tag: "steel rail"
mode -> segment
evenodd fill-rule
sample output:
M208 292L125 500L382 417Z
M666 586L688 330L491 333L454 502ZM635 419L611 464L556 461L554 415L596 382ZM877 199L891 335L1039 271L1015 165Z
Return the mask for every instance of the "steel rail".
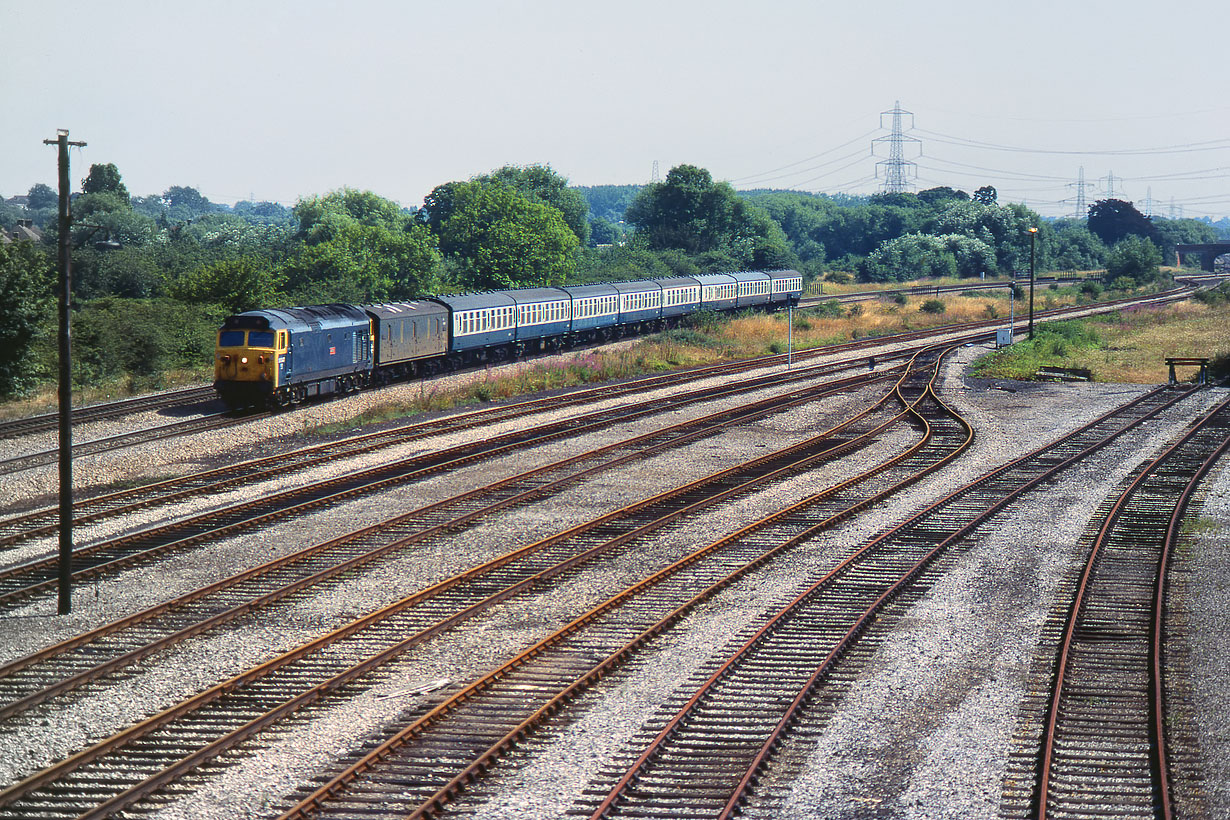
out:
M216 393L212 387L195 387L149 396L140 396L104 403L80 406L73 409L73 421L74 425L134 414L148 410L157 410L197 403L204 403L216 400ZM46 413L0 422L0 439L14 437L55 430L58 424L58 413Z
M607 470L715 435L732 426L741 425L857 386L870 385L889 377L884 375L874 377L860 376L726 410L550 463L454 496L290 554L42 649L0 666L0 692L13 690L12 677L88 644L92 666L26 695L0 704L0 721L34 705L116 671L161 650L408 547L444 533L454 533L482 517L534 499ZM212 615L105 661L99 657L104 651L94 645L104 638L174 612L245 584L256 584L267 578L283 584L235 605L199 605ZM370 548L287 583L281 582L282 571L302 564L309 569L330 553L348 554L350 545L375 541ZM631 451L545 483L541 483L553 473L621 451ZM518 550L482 565L489 568L502 565L523 552ZM399 533L421 521L413 534L382 539L380 534L388 530ZM831 436L857 421L854 417L825 432ZM460 506L463 511L432 524L435 519ZM481 500L481 506L467 508Z
M463 466L509 452L602 428L616 421L626 421L746 391L748 385L742 383L705 388L643 402L638 409L614 408L508 433L324 480L193 516L168 525L78 548L73 555L74 563L88 557L93 564L73 570L74 579L88 579L173 550L187 548L205 540L232 534L282 517L297 514ZM0 583L11 588L0 592L0 608L56 587L57 558L52 557L30 561L0 570ZM756 380L756 386L805 380L816 375L803 369ZM21 587L14 584L21 578L33 579ZM231 523L217 523L228 518Z
M1209 412L1181 438L1169 446L1143 469L1120 494L1104 517L1085 562L1069 613L1059 654L1044 727L1038 788L1035 797L1035 815L1041 820L1049 817L1051 784L1062 699L1070 675L1077 630L1087 603L1094 593L1094 572L1119 522L1135 500L1138 493L1163 465L1182 451L1202 429L1230 407L1228 399ZM1149 698L1151 748L1149 754L1153 778L1159 782L1157 815L1167 820L1173 816L1164 748L1165 740L1162 711L1164 703L1160 664L1160 656L1163 631L1161 622L1165 579L1165 564L1172 538L1177 536L1178 527L1195 486L1230 445L1229 437L1206 459L1187 482L1167 522L1166 536L1155 577L1151 599L1154 609L1149 621L1150 673Z
M407 639L296 699L237 731L208 750L202 750L171 769L164 770L157 783L152 780L126 796L120 796L88 816L102 816L196 765L282 716L309 704L360 676L381 663L496 602L533 587L549 575L557 574L619 543L626 542L646 529L642 527L576 556L546 572L536 574ZM59 778L90 761L159 727L191 710L186 704L181 704L96 746L75 755L52 769L45 770L0 793L0 807ZM406 602L400 602L335 631L324 639L268 662L252 672L216 686L192 699L193 708L235 690L246 681L262 677L274 668L304 656L327 642L331 643L346 635L360 631ZM756 485L798 468L798 464L790 464L741 486ZM708 506L741 490L739 486L683 509ZM656 497L601 518L591 526L654 502ZM800 464L804 465L824 456L825 450L832 448L830 443L817 452L806 454ZM663 493L661 497L685 495L690 486ZM562 541L582 526L547 540ZM429 588L405 601L416 601L431 593ZM754 460L751 464L768 463L777 453ZM660 523L679 518L683 511L675 510ZM715 475L731 474L739 468L731 468ZM810 440L822 444L823 433ZM849 443L836 443L836 447L850 447Z
M576 406L664 388L701 378L742 373L755 368L746 360L634 380L454 414L441 419L412 422L392 429L359 435L236 464L75 502L73 507L84 511L74 517L74 524L91 523L153 505L165 503L200 494L224 491L274 475L281 476L341 457L350 457L424 438L469 429L481 423L503 422L551 409ZM49 507L0 521L0 531L18 529L0 537L0 549L37 536L49 536L58 531L58 507ZM794 376L835 374L858 365L853 361L806 366ZM782 378L762 377L728 385L733 390L778 384ZM910 351L885 353L880 360L889 361L908 356ZM94 507L102 508L94 512L86 511Z
M818 686L825 674L865 629L871 618L944 551L966 536L1017 497L1082 459L1106 442L1093 443L1076 454L1056 464L1000 498L932 548L855 619L845 635L801 688L750 762L718 816L729 817L736 813L748 790L795 718ZM682 724L717 683L729 675L734 664L748 653L783 620L805 601L814 596L857 558L868 553L974 489L996 479L1015 465L1026 465L1041 451L1035 451L983 477L921 511L910 519L869 542L785 608L725 663L669 722L629 768L591 815L591 818L606 817L648 762L660 754L665 742L677 732ZM1125 429L1130 429L1164 409L1168 404L1157 408ZM1086 426L1092 427L1112 415L1113 411Z
M495 671L472 683L398 733L301 801L282 816L283 820L313 816L316 808L428 728L447 717L460 706L511 672L637 595L703 560L707 556L765 527L768 523L785 520L816 504L819 497L833 494L836 488L830 488L748 526L729 536L693 552L608 600L520 654ZM467 765L408 817L418 817L428 813L484 770L510 745L527 734L534 723L551 714L629 655L632 651L676 622L699 603L773 557L848 516L852 511L845 510L768 550L716 583L711 585L640 634L565 688ZM962 447L930 467L907 478L903 484L909 484L958 455ZM900 489L895 486L863 501L856 506L865 507ZM844 481L842 486L853 486L863 479L866 475ZM921 440L911 448L911 453L922 447L926 440ZM894 462L901 462L908 455L904 453L894 458Z

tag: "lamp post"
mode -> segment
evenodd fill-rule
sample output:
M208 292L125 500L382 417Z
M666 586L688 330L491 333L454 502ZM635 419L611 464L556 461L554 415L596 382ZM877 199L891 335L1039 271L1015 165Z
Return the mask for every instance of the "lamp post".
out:
M1034 295L1035 273L1035 250L1037 227L1030 227L1029 230L1031 242L1030 267L1029 312L1028 331L1028 336L1031 341L1034 337Z

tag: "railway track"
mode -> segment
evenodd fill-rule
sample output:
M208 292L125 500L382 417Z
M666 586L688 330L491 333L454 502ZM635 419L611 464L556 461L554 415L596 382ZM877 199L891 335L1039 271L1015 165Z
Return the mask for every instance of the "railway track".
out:
M74 457L97 454L149 442L202 432L229 425L225 418L235 418L231 423L270 415L265 411L252 411L236 415L224 413L77 444L73 448ZM789 358L805 359L821 355L852 351L912 340L933 338L947 333L971 332L981 328L1002 328L1002 319L975 322L907 332L885 337L875 337L796 353L758 359L762 366L772 363L775 358L784 362ZM1193 288L1176 288L1170 291L1145 297L1131 297L1090 306L1080 306L1038 312L1038 321L1056 320L1066 316L1109 311L1132 304L1159 304L1188 298ZM191 402L165 398L166 393L95 406L97 410L84 420L119 416L145 409L159 409ZM0 473L11 474L55 463L59 455L57 450L48 450L0 461ZM11 437L44 429L49 420L54 424L55 414L12 421L0 426L0 433L10 424ZM201 396L211 388L193 388L182 392ZM21 431L21 425L26 422L45 426ZM940 290L965 290L967 286L951 286Z
M327 635L324 640L269 662L240 680L224 682L205 693L64 762L60 767L34 775L0 794L0 817L76 816L83 789L93 796L99 794L98 772L106 771L107 792L120 792L81 816L101 817L124 807L238 742L352 682L433 635L467 619L491 604L527 592L593 558L620 548L649 531L669 525L688 514L831 458L834 451L854 447L854 439L832 436L832 430L792 447L645 501L546 540L512 559L493 562L485 571L443 583ZM863 438L873 437L905 414L900 411L870 425ZM263 717L251 718L251 705L277 701ZM202 726L224 736L200 748ZM358 655L365 659L347 669L343 660ZM305 681L323 679L312 688Z
M748 528L741 536L744 543L761 540L757 557L717 571L716 544L668 568L633 588L638 592L655 589L668 598L645 607L646 595L612 599L490 674L458 691L412 724L388 738L299 801L282 817L421 816L434 813L464 789L473 789L499 758L648 640L667 629L693 607L769 557L806 539L823 526L798 506L774 516L775 523L794 524L786 540L761 539ZM829 574L817 587L822 588L838 577L855 582L852 588L873 587L872 616L928 562L1014 498L1181 399L1155 391L1041 451L1005 466L860 549L845 566ZM699 770L660 788L659 794L687 794L690 801L701 796L686 783L730 778L722 753L705 754L702 748L690 747ZM878 555L891 559L890 536L909 530L904 548L916 552L904 569L907 577L885 590L865 562ZM752 686L779 691L776 679L783 669L761 670ZM746 746L757 730L741 727L732 712L723 722ZM677 800L654 816L713 816L686 810ZM832 642L834 634L812 632L806 640ZM708 584L692 572L712 571Z
M632 408L622 406L544 424L414 456L237 503L157 527L78 547L73 554L74 582L106 575L145 561L269 523L440 473L470 466L483 459L638 418L653 415L728 396L741 395L751 387L760 388L817 378L850 367L838 365L809 370L800 369L755 379L753 385L739 383L710 386L642 402ZM58 560L53 556L29 561L0 570L0 611L18 606L32 597L50 593L57 585Z
M114 450L225 428L270 415L264 411L225 411L202 416L74 444L72 450L74 458L96 455ZM26 470L57 463L59 456L58 450L48 450L0 461L0 474L12 475Z
M146 411L168 409L174 407L215 402L217 397L212 387L193 387L161 394L141 396L112 402L73 408L73 425L125 416ZM0 439L29 435L58 429L59 413L48 413L0 422Z
M876 379L860 376L711 414L523 472L405 514L310 547L65 641L0 667L0 720L126 667L182 641L221 626L416 545L456 536L485 518L510 507L529 502L604 471L719 434L727 430L862 385L890 378L886 374ZM849 420L832 428L830 436L854 426L859 420ZM852 448L835 444L829 458Z
M1078 584L1062 638L1045 716L1040 721L1040 750L1030 768L1012 773L1004 805L1011 815L1041 819L1078 816L1104 818L1170 818L1175 816L1172 797L1163 650L1165 639L1164 617L1168 570L1188 503L1209 470L1230 448L1230 403L1228 399L1205 415L1188 433L1139 471L1101 520Z
M717 376L732 376L766 367L760 360L745 360L701 367L489 407L449 415L429 421L414 421L388 430L354 436L277 455L246 461L178 478L74 501L74 524L95 523L156 504L163 504L202 494L229 491L263 479L300 471L334 460L368 453L432 436L444 435L553 410L635 395ZM58 532L59 508L54 505L0 520L0 551L32 538L51 536ZM797 373L764 377L730 386L735 390L779 383L781 379L798 379L838 372L858 366L858 362L850 361L808 368L803 361ZM914 349L879 356L881 364L911 356ZM800 358L815 358L817 354Z

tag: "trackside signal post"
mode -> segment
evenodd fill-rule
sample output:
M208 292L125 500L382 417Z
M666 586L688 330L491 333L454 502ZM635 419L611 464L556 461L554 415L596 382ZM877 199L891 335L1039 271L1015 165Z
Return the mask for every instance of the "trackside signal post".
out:
M85 142L69 142L67 129L58 129L56 140L44 140L45 144L58 146L59 204L58 224L59 310L59 506L59 568L58 614L65 615L71 613L72 508L71 417L71 343L70 320L71 296L71 230L69 163L68 147L85 147Z

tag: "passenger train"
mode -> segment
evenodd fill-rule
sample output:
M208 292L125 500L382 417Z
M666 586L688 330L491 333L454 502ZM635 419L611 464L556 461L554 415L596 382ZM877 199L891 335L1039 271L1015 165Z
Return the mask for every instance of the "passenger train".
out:
M797 304L803 289L802 276L795 271L741 272L661 279L438 296L403 303L360 305L342 304L248 311L227 318L217 334L214 388L230 407L261 405L284 407L318 396L355 391L369 386L489 361L500 361L534 351L547 351L673 327L683 317L700 310L776 309Z

